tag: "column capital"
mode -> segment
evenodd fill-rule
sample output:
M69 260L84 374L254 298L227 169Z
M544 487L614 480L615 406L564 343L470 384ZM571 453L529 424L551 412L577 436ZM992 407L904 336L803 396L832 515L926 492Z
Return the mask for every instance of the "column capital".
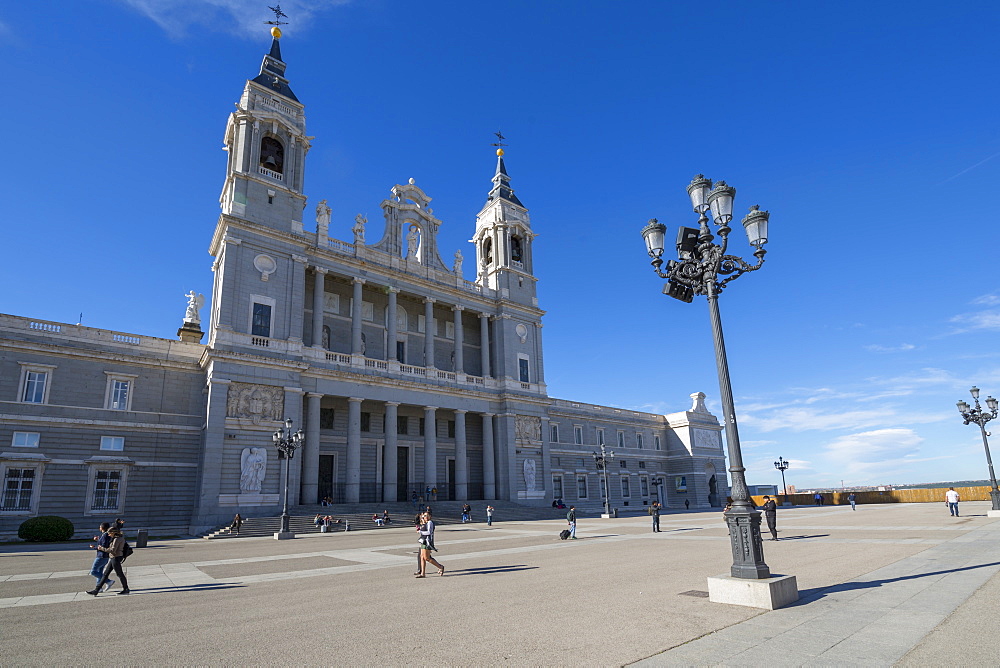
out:
M480 414L485 418L490 418L495 416L495 414L493 413L489 413L485 412Z
M395 406L397 407L402 404L400 402L396 402L386 401L388 402L384 402L386 406Z
M454 409L454 413L457 415L463 415L468 413L468 411L463 409Z
M436 303L436 299L435 299L431 297L425 297L422 301L426 304L432 304Z
M482 319L488 319L491 317L490 314L486 313L479 313L479 318Z
M355 284L359 284L363 285L366 283L366 279L358 277L353 277L352 282Z
M465 307L461 305L454 305L451 309L455 312L459 312L464 311Z
M355 403L360 403L364 401L364 399L363 398L355 397L348 397L348 402Z
M321 393L309 392L307 392L305 396L310 399L319 398L317 399L322 399L325 395Z
M387 286L387 293L394 294L398 294L400 291L400 289L396 287L392 286Z
M326 275L330 271L328 269L319 267L317 266L313 266L312 269L314 273L322 275Z
M424 410L427 411L434 411L438 410L438 407L434 406L424 406Z
M293 254L292 257L293 261L305 265L308 263L308 258L304 256Z

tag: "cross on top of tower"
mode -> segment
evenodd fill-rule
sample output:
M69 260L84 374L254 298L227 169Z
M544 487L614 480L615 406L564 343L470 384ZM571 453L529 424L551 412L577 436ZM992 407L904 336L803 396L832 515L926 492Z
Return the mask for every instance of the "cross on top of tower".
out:
M497 147L497 156L501 158L504 154L503 147L508 145L503 142L505 138L499 130L493 134L497 137L498 141L490 145Z
M280 4L275 5L277 6L271 7L270 6L267 8L275 14L275 21L265 21L264 23L268 25L278 26L287 24L287 22L280 21L280 18L287 18L287 16L280 8Z

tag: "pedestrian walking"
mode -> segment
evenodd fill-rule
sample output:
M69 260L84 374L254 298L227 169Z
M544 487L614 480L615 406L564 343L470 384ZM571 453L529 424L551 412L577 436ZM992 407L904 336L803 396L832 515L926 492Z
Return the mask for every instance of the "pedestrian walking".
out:
M99 527L100 535L94 537L96 544L90 545L90 549L95 549L96 555L91 568L90 575L95 578L95 582L100 583L109 558L107 552L102 549L110 546L111 540L107 533L111 525L107 522L102 522ZM109 581L113 584L114 581Z
M815 493L814 496L814 501L816 506L822 506L823 504L823 498L821 494L819 493Z
M231 524L230 528L233 533L237 536L239 536L241 527L243 522L241 516L238 512L234 518Z
M690 501L687 499L684 500L685 508L687 510L689 510L690 505Z
M952 516L959 517L959 510L958 506L960 499L959 495L952 486L946 493L946 503Z
M415 511L418 507L418 503L419 501L418 496L416 491L413 491L411 495L411 502Z
M575 506L571 505L566 517L569 526L571 539L577 539L576 532L577 525L576 516Z
M658 502L654 501L650 506L648 510L649 515L652 517L652 531L655 533L660 532L660 507Z
M777 503L765 494L763 508L768 529L772 536L771 541L778 541L776 526L776 511Z
M426 567L427 563L431 563L438 568L438 575L443 576L445 572L445 568L432 556L431 551L436 549L434 546L434 523L429 513L424 513L421 517L422 524L418 527L418 532L420 537L419 542L420 567L418 572L414 577L421 578L425 578Z
M123 588L118 594L123 595L131 594L125 573L122 569L122 565L126 543L124 536L119 529L112 527L107 531L112 543L106 548L95 548L107 552L110 561L96 587L86 593L96 597L105 585L114 582L108 579L113 569Z
M852 492L848 497L849 502L852 508L852 510L856 510L856 495Z
M487 505L486 510L487 525L492 526L494 507L491 505Z

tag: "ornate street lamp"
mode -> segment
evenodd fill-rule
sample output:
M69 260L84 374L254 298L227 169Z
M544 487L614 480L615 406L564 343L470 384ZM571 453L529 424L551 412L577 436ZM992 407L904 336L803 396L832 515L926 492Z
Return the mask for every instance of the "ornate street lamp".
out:
M979 425L986 454L990 477L991 487L990 495L992 500L992 510L1000 512L1000 493L994 471L987 436L989 435L985 428L986 423L998 416L998 400L989 395L985 400L987 407L985 411L981 406L979 400L980 389L974 385L970 390L975 403L975 408L970 407L964 400L957 403L958 409L964 420L964 424L968 425L973 422Z
M283 427L273 433L272 437L274 444L278 451L278 460L284 460L283 483L283 508L278 536L290 534L288 508L288 482L290 461L293 457L296 449L301 446L306 437L303 431L292 432L293 421L287 417Z
M694 212L699 215L697 228L679 227L676 244L678 260L669 260L662 272L666 227L653 218L641 231L656 274L667 280L663 293L690 304L695 295L705 295L707 299L714 342L730 464L732 507L725 515L729 529L734 560L731 569L731 575L737 578L754 579L770 579L770 571L764 560L760 529L761 514L754 508L748 492L740 447L722 328L717 299L727 284L746 273L758 270L763 265L769 213L753 205L742 222L757 262L753 266L738 256L726 255L735 189L722 181L714 183L699 173L687 187ZM709 210L717 230L718 244L709 227Z
M779 456L778 461L774 462L774 467L781 472L782 479L783 495L787 496L787 487L785 481L785 472L789 467L789 462L785 460Z
M615 455L613 450L606 450L603 442L600 446L600 453L594 451L592 454L598 469L603 471L603 476L605 504L605 512L607 517L611 518L610 499L610 491L608 482L607 463L614 460Z

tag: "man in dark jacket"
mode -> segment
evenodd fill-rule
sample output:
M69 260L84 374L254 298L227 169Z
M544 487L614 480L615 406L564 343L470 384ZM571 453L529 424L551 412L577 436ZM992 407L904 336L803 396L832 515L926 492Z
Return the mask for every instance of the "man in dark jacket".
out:
M577 539L576 535L576 517L575 506L571 506L567 514L567 521L569 526L570 534L570 539Z
M773 535L770 540L776 541L778 540L776 528L776 502L768 496L763 496L765 502L762 507L764 511L765 517L769 532Z
M652 519L652 529L654 533L660 532L660 507L659 502L655 501L650 505L648 512Z

